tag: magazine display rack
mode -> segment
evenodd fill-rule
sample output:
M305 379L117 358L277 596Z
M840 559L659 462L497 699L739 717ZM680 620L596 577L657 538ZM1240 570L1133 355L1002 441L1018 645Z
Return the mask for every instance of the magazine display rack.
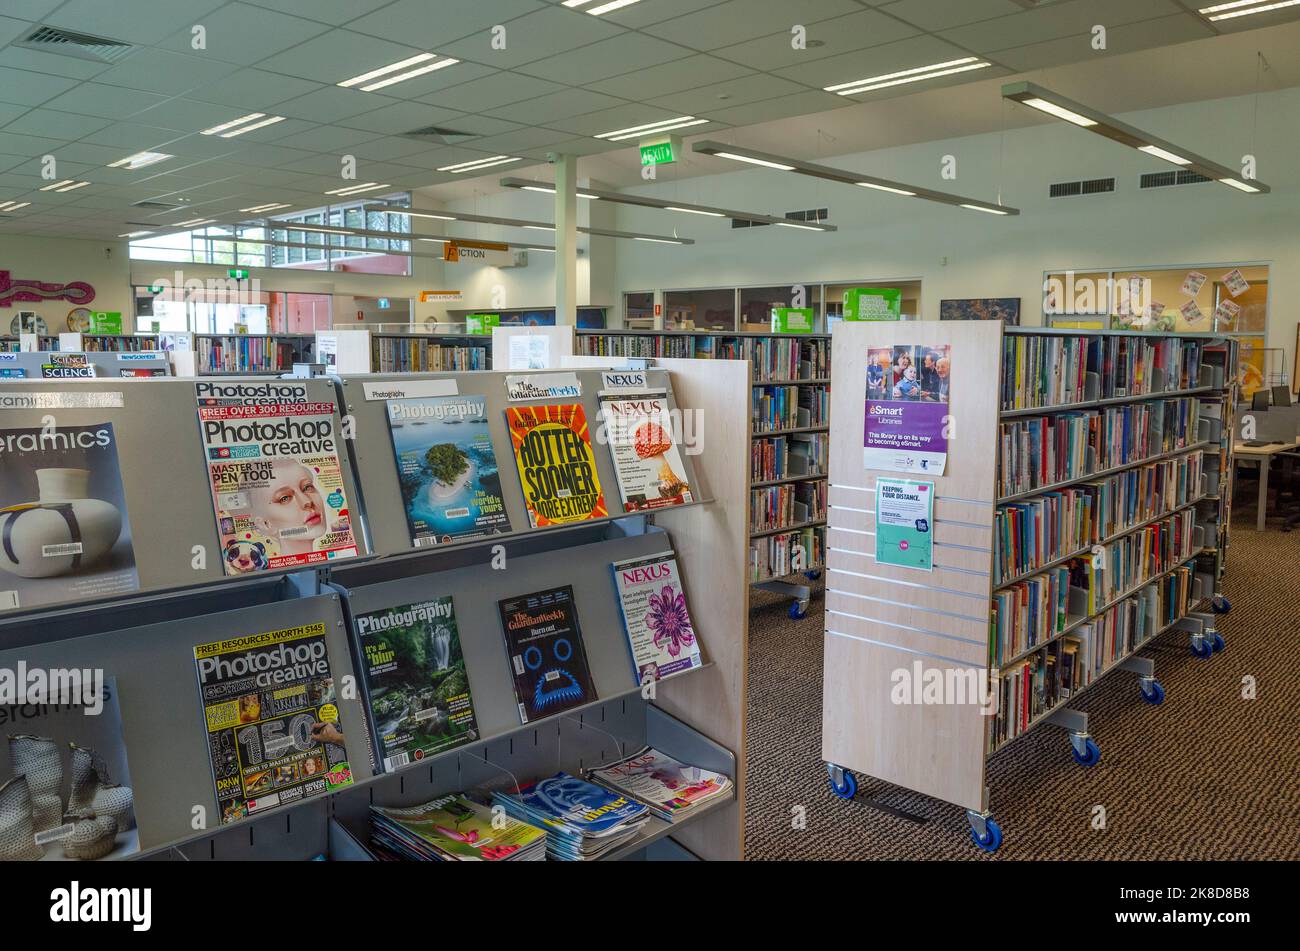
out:
M698 452L683 458L696 501L646 514L623 515L609 448L593 440L601 486L614 510L608 518L530 529L504 417L507 373L479 373L241 382L251 385L305 385L310 401L337 403L334 424L354 437L339 449L361 554L317 568L226 577L218 557L195 569L197 550L215 551L218 540L195 406L195 380L20 381L4 386L4 428L40 427L43 414L55 413L59 426L113 425L140 591L0 612L0 666L99 668L116 682L139 829L140 857L160 859L366 859L366 815L370 804L405 805L464 790L485 791L564 771L576 774L652 744L672 756L734 778L735 797L719 799L674 825L655 818L607 858L734 859L742 857L747 590L741 573L745 558L744 497L744 363L718 369L685 360L686 366L646 372L684 406L699 411ZM220 825L193 648L231 637L322 624L352 778L351 784ZM453 598L477 722L476 738L391 772L375 771L365 705L357 688L355 613L445 596ZM485 397L512 531L426 548L413 548L403 512L382 390L423 385ZM596 697L576 708L521 725L496 601L556 585L571 585ZM609 562L670 549L675 552L705 665L642 688L633 670ZM580 402L595 425L601 372L577 370L581 396L527 401L527 405Z
M167 352L155 349L70 351L65 348L60 350L16 352L0 354L0 380L9 381L20 379L40 380L52 376L43 369L52 366L65 366L72 362L80 362L95 368L94 377L168 376L173 374Z
M1197 610L1206 600L1226 611L1218 590L1223 543L1216 544L1231 488L1231 466L1200 467L1221 453L1223 418L1213 407L1231 406L1235 373L1230 344L1217 337L1003 327L995 322L839 324L835 336L826 610L822 753L835 794L852 800L858 787L853 771L966 808L976 846L993 852L1003 837L991 814L985 767L990 756L1044 722L1065 728L1077 763L1091 767L1101 756L1083 714L1067 706L1083 690L1117 668L1137 673L1141 699L1158 704L1164 697L1151 659L1137 652L1167 630L1190 637L1193 652L1206 658L1223 645L1212 615ZM867 469L864 457L868 350L898 347L951 348L951 434L942 476ZM1020 419L1058 420L1154 404L1189 400L1204 408L1173 449L1103 467L1074 442L1055 444L1082 452L1085 473L1018 492L998 492L1018 444L1006 428ZM1014 577L998 576L999 556L1018 536L998 527L1007 503L1034 503L1112 476L1137 475L1155 462L1167 462L1178 481L1178 498L1132 516L1116 530L1073 550L1049 552L1040 563ZM1004 358L1004 335L1030 349L1067 337L1134 349L1141 341L1172 340L1175 347L1200 346L1200 361L1181 388L1147 366L1133 389L1101 399L1102 375L1088 367L1083 399L1006 410L999 391L1013 381L1070 379L1064 364L1048 362L1029 372ZM932 571L877 560L876 490L881 476L933 483ZM1060 600L1045 610L1046 624L1029 621L1027 649L1001 651L997 623L1000 593L1059 571L1071 571ZM1116 593L1090 605L1073 572L1114 567L1107 546L1133 542L1142 554L1122 565ZM1076 657L1074 639L1097 647L1096 673L1060 691ZM1130 633L1113 641L1099 633L1125 611ZM922 685L947 684L943 697L922 703ZM912 702L897 702L900 677L912 685ZM1034 458L1045 443L1032 442Z

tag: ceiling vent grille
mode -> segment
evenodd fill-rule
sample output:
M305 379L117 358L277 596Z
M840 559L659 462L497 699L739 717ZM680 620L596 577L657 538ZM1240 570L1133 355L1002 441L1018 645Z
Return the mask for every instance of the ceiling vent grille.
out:
M1054 198L1101 194L1115 192L1116 179L1112 177L1070 182L1056 183L1049 185L1049 197Z
M79 33L48 26L40 26L15 46L61 55L65 55L103 63L117 63L137 48L133 44Z
M413 130L402 134L403 137L452 145L461 143L479 137L477 133L471 133L449 128L436 126L430 126L424 128Z
M1142 174L1140 181L1140 187L1144 189L1203 183L1211 181L1210 178L1188 170L1179 170Z

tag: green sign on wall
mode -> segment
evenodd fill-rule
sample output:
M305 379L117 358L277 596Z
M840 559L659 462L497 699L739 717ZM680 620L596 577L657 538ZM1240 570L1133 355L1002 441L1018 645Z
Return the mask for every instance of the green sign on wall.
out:
M92 312L90 332L98 334L123 334L122 316L120 312Z
M901 290L896 288L852 288L844 292L843 303L843 320L848 321L874 321L897 320L901 319Z
M813 333L813 308L786 308L778 307L771 310L771 332L776 333L809 334Z
M470 334L483 335L490 335L493 327L500 326L500 318L498 314L472 314L465 317L466 332Z
M670 140L661 142L640 146L641 164L644 166L649 165L666 164L675 162L675 155L673 144Z

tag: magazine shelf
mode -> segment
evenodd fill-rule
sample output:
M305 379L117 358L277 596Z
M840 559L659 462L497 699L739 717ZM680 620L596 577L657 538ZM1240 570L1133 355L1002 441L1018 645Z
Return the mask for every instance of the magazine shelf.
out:
M649 383L667 388L670 404L701 409L700 452L682 460L692 501L647 512L619 512L620 488L609 446L593 441L595 472L612 511L596 519L531 528L504 415L509 405L581 404L591 422L599 420L599 371L556 374L581 386L580 397L507 401L506 374L480 373L293 379L19 381L6 386L6 396L32 405L6 408L8 433L39 423L55 402L60 427L111 427L129 543L110 565L121 589L102 584L38 599L24 586L0 610L0 665L99 668L116 681L138 821L140 857L202 859L309 858L336 848L336 859L352 854L346 831L372 804L409 804L464 790L483 790L565 771L575 774L657 743L667 755L725 774L736 784L732 800L713 803L676 825L650 825L616 857L741 857L747 593L743 575L747 533L728 513L744 509L744 367L711 368L689 360L684 367L648 371ZM306 403L331 406L317 415L338 435L338 498L349 510L355 554L231 575L216 552L223 551L195 400L198 386L289 388ZM224 824L217 795L195 659L212 645L270 632L313 638L327 651L329 688L345 747L325 740L331 788L277 802L265 792L252 815ZM417 548L403 508L385 405L397 384L482 398L500 471L500 496L513 531ZM452 603L475 719L466 743L439 747L413 763L386 771L371 728L358 617L367 612L398 610L437 597ZM498 601L569 586L592 692L556 712L522 721ZM656 555L673 551L702 656L697 666L642 687L632 663L611 562ZM169 446L165 466L150 446ZM198 831L191 825L196 807L204 818Z
M1193 654L1209 658L1223 643L1203 605L1226 609L1219 596L1227 513L1219 499L1231 497L1231 408L1236 387L1234 344L1223 337L1005 327L992 323L842 324L835 328L824 667L823 754L836 795L853 798L857 771L966 808L975 846L993 852L1001 842L986 786L987 758L1029 731L1048 723L1065 729L1076 762L1089 767L1101 756L1084 715L1070 705L1090 685L1118 668L1136 673L1142 699L1159 704L1164 695L1145 647L1172 630L1189 637ZM951 348L951 398L960 413L939 474L888 472L864 466L868 349L894 347ZM933 567L927 571L876 558L875 495L878 476L933 483ZM999 469L1021 457L1050 472L1049 446L1084 469L1119 445L1120 430L1090 419L1111 410L1163 401L1177 401L1161 410L1180 430L1129 430L1124 439L1155 436L1154 448L1178 447L1015 493L999 493L998 486L1030 481ZM900 670L915 679L969 677L980 689L936 703L895 703L889 698ZM1049 444L1037 428L1008 455L1000 439L1003 423L1034 417L1086 420L1081 429L1056 428ZM1084 546L1080 511L1095 521L1105 510L1109 533ZM1043 556L1042 564L1002 577L1003 563L1011 570ZM1024 546L1016 558L998 556L1004 543ZM1005 408L1012 397L1048 406ZM1115 592L1098 568L1117 568ZM1070 496L1059 491L1099 483ZM1072 666L1088 658L1082 675Z

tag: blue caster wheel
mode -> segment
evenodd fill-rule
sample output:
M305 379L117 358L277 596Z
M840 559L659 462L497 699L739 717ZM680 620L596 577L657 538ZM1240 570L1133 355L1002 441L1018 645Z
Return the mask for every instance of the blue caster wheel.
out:
M1211 641L1213 652L1222 652L1226 647L1225 641L1221 634L1217 631L1215 631L1212 636Z
M842 770L842 782L837 783L833 772L829 778L830 786L833 793L838 797L847 800L853 799L857 791L857 782L853 774L847 770Z
M1002 843L1003 837L1000 828L994 820L986 819L986 832L982 837L973 827L970 831L971 839L978 848L989 853L996 852Z
M1208 658L1213 655L1214 649L1212 641L1208 638L1202 638L1191 643L1191 650L1194 656L1204 659Z
M1140 688L1143 699L1148 703L1154 705L1160 705L1165 699L1165 692L1161 684L1157 681L1152 680L1149 686L1143 684Z
M806 606L798 602L793 602L789 609L789 617L794 620L803 620L806 616Z
M1220 596L1213 599L1212 604L1212 611L1217 614L1225 614L1230 612L1232 608L1231 603L1227 597Z
M1082 754L1075 748L1073 752L1074 758L1077 763L1085 767L1090 767L1099 762L1101 754L1099 748L1093 739L1090 736L1085 743L1085 749Z
M820 578L822 574L821 569L813 569L805 572L805 577L809 580L816 580Z

